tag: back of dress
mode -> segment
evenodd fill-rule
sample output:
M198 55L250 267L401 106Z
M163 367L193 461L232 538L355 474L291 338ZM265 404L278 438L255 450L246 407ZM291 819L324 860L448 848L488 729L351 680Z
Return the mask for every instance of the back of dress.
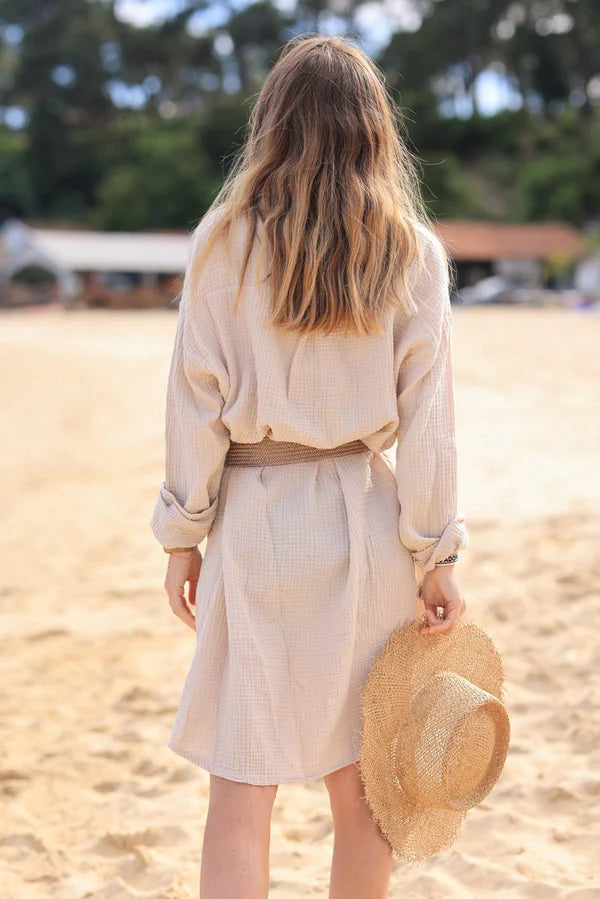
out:
M416 562L424 572L469 542L463 516L458 513L450 303L444 258L437 238L423 226L425 266L412 280L418 312L413 315L389 308L381 319L382 335L295 334L267 325L270 298L265 283L254 278L255 245L237 310L232 307L245 237L245 224L237 227L232 258L217 244L197 280L191 277L191 262L211 223L209 215L196 232L181 299L168 384L166 420L166 472L150 522L156 539L164 546L190 546L208 538L197 590L197 647L184 689L170 745L174 751L214 773L249 783L279 783L316 778L358 759L361 726L359 693L378 651L394 628L416 617ZM326 448L361 439L372 452L279 465L235 468L224 464L230 441L255 444L265 437ZM396 442L395 465L382 453Z

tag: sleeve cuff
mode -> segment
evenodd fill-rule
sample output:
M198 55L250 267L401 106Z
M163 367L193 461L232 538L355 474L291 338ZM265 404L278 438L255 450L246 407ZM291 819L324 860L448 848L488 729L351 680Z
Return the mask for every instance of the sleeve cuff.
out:
M156 503L150 521L150 525L153 533L158 542L164 547L180 547L197 545L207 536L215 517L219 499L218 494L207 508L198 512L190 512L180 503L172 492L168 490L164 481L160 487Z
M434 568L437 561L441 561L453 553L457 553L469 546L469 535L465 523L464 516L459 514L451 520L440 537L432 541L427 545L416 551L411 551L411 555L414 561L423 573Z

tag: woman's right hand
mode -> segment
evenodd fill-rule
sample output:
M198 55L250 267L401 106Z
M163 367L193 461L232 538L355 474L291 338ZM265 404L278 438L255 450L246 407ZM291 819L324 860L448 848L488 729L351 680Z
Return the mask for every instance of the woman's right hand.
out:
M419 594L424 604L428 623L420 629L420 633L426 636L433 633L438 634L449 634L464 613L466 604L460 595L460 591L453 572L454 565L436 566L425 573L419 588ZM437 618L437 607L443 607L443 618Z
M173 613L192 629L196 631L196 620L192 610L196 603L196 590L203 558L197 546L190 552L169 554L169 560L164 585ZM185 594L185 585L187 581L189 584L187 600Z

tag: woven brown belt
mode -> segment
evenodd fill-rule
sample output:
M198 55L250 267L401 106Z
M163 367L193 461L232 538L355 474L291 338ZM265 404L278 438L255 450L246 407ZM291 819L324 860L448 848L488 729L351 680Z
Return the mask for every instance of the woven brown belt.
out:
M356 440L330 448L321 448L295 442L285 441L277 441L266 436L262 441L253 443L231 442L225 458L225 465L244 466L255 466L287 464L337 456L343 456L363 452L370 452L370 448L361 440Z

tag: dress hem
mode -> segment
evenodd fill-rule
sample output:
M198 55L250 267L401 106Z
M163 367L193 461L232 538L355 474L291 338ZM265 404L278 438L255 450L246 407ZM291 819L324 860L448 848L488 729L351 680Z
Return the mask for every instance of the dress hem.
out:
M176 749L169 741L168 746L175 754L214 775L238 782L253 785L277 785L287 783L301 783L321 778L343 767L356 763L360 760L356 755L348 760L328 767L319 772L306 774L302 776L282 777L277 779L261 780L254 779L250 780L244 779L230 769L220 766L180 749Z

